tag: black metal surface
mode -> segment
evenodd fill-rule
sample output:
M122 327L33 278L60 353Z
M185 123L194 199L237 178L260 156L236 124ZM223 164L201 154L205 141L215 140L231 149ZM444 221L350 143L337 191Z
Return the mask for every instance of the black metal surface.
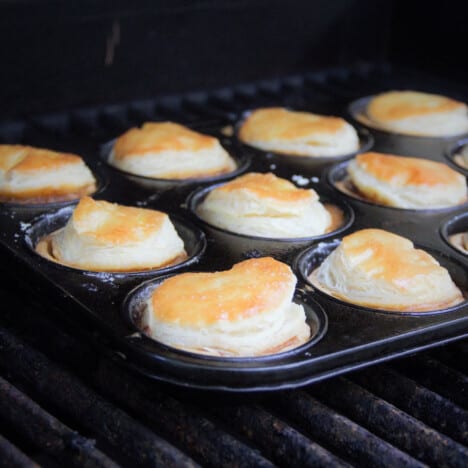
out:
M24 240L30 226L39 220L44 208L10 207L4 205L0 211L2 226L0 241L8 251L13 267L22 271L23 278L53 294L67 312L66 318L98 344L103 351L133 369L153 378L188 386L234 391L277 389L302 385L360 367L458 338L467 333L468 307L464 305L449 313L411 317L377 314L331 301L299 284L300 295L314 299L325 308L331 326L322 341L309 348L280 360L272 359L268 364L221 362L211 359L185 359L182 353L160 349L150 340L133 334L134 330L118 311L129 290L142 282L138 275L104 274L67 270L38 257L26 248ZM170 118L183 122L191 122L195 127L218 136L230 151L242 156L246 148L221 133L223 126L234 121L239 112L261 105L292 105L313 111L344 114L349 100L390 85L411 87L418 75L395 71L388 67L360 66L354 69L340 69L204 93L74 111L60 114L39 116L31 120L1 126L0 135L3 142L25 143L76 152L84 157L93 170L99 170L109 182L98 197L121 203L156 208L186 218L192 217L185 206L186 195L196 187L208 185L209 181L158 190L134 183L134 179L103 166L99 156L100 145L111 140L123 131L146 120ZM466 259L444 243L437 232L443 214L388 209L349 199L356 216L354 223L347 231L376 226L399 233L440 253L461 286L467 288ZM302 185L313 188L325 198L337 196L324 176L321 181L306 171L298 171L274 156L260 159L253 154L250 170L265 171L272 170L278 175L294 180L300 175ZM185 267L193 270L227 269L233 263L210 236L207 250L198 263ZM238 256L261 255L269 252L250 248ZM450 89L450 84L433 83L438 92ZM465 206L448 211L454 215L464 212ZM159 272L149 272L148 277L157 276ZM51 216L49 211L42 220Z

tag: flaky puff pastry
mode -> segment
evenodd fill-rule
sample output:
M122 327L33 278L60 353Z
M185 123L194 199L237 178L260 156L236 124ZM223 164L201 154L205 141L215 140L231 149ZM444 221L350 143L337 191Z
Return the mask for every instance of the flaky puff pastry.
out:
M312 189L300 189L289 181L278 177L271 173L264 174L258 173L248 173L212 190L198 208L197 212L200 217L211 224L236 233L273 238L282 238L307 237L322 234L326 232L331 223L331 216L324 206L320 202L317 193Z
M411 241L395 234L380 229L365 229L344 237L341 243L309 277L314 285L333 296L350 303L371 308L402 312L419 312L443 309L457 304L463 301L463 295L451 279L448 272L430 255L423 250L415 249Z
M305 312L302 306L292 302L296 283L296 278L288 266L269 257L241 261L228 271L209 273L185 273L169 278L156 288L147 302L146 324L153 338L165 344L178 348L198 353L233 357L266 355L281 352L299 346L310 338L310 329L306 322Z
M29 203L45 203L72 200L96 191L96 182L90 170L79 156L72 154L55 152L50 150L18 145L0 145L0 201L6 202Z
M456 154L454 156L454 160L458 165L464 167L462 168L468 169L468 145L464 145L460 151Z
M342 118L320 115L304 112L290 111L283 108L265 108L253 111L245 120L239 129L238 136L241 141L262 150L298 156L343 156L357 151L359 147L359 139L355 129Z
M439 137L463 134L468 132L468 109L466 104L440 95L411 91L391 91L374 96L367 107L367 117L380 128L393 132L410 135Z
M154 210L123 206L103 201L95 201L88 196L80 200L66 226L52 235L51 244L53 258L57 261L72 267L94 271L108 271L119 272L145 270L165 266L186 257L183 241L178 235L167 214Z
M132 128L117 139L109 158L110 164L126 172L147 177L167 179L182 179L215 176L235 170L236 164L224 149L216 138L196 132L184 126L170 122L147 122L140 128Z
M466 180L464 176L444 164L420 158L405 157L380 153L371 152L358 155L348 166L348 174L353 184L365 198L383 205L408 209L428 209L448 207L457 205L466 201L467 193Z

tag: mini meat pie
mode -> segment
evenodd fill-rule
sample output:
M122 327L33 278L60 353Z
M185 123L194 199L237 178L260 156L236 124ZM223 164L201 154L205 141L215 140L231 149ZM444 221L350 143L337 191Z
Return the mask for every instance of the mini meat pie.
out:
M200 217L209 223L232 232L250 235L274 238L293 238L320 235L326 232L331 223L331 215L320 202L317 193L311 189L300 189L289 181L278 177L273 174L248 173L212 190L198 208L197 212Z
M62 153L49 150L19 145L0 145L0 201L22 203L46 203L73 200L96 191L96 182L91 172L80 157L74 154Z
M77 268L94 271L107 271L118 272L135 271L162 267L182 259L186 256L183 242L178 235L167 214L154 210L123 206L103 201L95 201L88 197L82 198L64 228L52 234L49 240L49 253L55 261Z
M344 301L361 306L398 312L422 312L443 309L457 304L463 301L462 293L453 282L447 270L441 266L433 257L424 251L415 248L410 240L387 231L376 229L365 229L344 237L341 243L310 276L311 282L325 292Z
M410 135L438 137L457 135L468 132L468 109L466 104L444 96L413 91L390 91L374 96L367 107L367 117L378 127L392 132Z
M241 141L249 145L265 151L270 151L298 156L343 156L357 151L359 147L359 140L355 129L342 118L318 115L310 113L290 111L283 108L266 108L253 111L242 124L237 135Z
M428 209L449 207L463 203L466 199L467 193L466 180L464 176L444 164L420 158L405 157L379 153L370 152L358 155L348 166L348 172L351 182L361 195L371 201L388 206L409 209Z
M258 356L282 352L303 344L310 336L310 329L306 322L303 306L292 302L296 283L296 279L289 266L269 257L245 260L235 265L228 271L209 273L184 273L167 279L155 289L147 301L146 325L151 336L155 339L170 346L197 353L231 357Z
M151 178L174 179L182 179L214 176L230 172L236 169L235 163L216 138L196 132L184 126L170 122L147 122L140 128L132 128L117 139L109 158L108 163L126 172Z

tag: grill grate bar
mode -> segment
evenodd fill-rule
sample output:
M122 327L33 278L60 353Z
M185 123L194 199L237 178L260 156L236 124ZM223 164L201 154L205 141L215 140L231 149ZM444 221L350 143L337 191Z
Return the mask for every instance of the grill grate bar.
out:
M161 435L179 446L184 447L184 451L208 467L230 466L243 467L253 466L260 467L269 467L274 466L256 451L252 449L218 427L207 418L199 414L199 410L189 404L180 402L160 390L157 386L153 385L149 388L142 385L127 372L107 362L98 373L97 384L112 400L130 408L144 423L151 427Z
M412 380L390 369L383 366L353 374L352 380L425 423L464 445L468 445L468 412L433 392L419 385Z
M225 423L260 447L263 452L276 463L282 466L324 466L344 467L349 465L345 462L299 432L280 419L275 417L257 405L252 404L224 405L211 405L206 409L210 411Z
M133 460L140 466L152 467L161 465L168 466L195 466L194 462L177 449L158 437L139 423L135 421L122 411L107 402L81 383L78 379L55 365L42 354L34 350L4 329L0 329L0 366L27 387L34 390L38 398L50 405L59 408L61 412L78 421L81 426L105 440L118 451Z
M0 434L0 468L36 468L39 466L22 452L14 445Z
M366 467L380 466L384 467L403 466L421 467L426 466L401 451L392 445L384 441L357 424L324 405L302 390L292 392L285 392L280 395L271 398L270 406L279 412L282 416L294 422L301 430L335 453L341 454L359 466Z
M54 417L49 414L27 396L4 379L0 377L0 393L2 397L0 401L0 415L12 427L19 432L33 445L61 461L79 467L96 467L109 468L118 466L105 455L94 447L94 442L80 435L64 425Z
M414 356L410 358L394 364L394 368L432 390L457 404L463 408L468 409L468 376L447 366L438 360L425 356Z
M418 459L430 465L458 467L465 467L468 459L468 449L434 430L358 385L343 378L323 382L319 385L309 388L312 394L336 410L341 411L356 422L380 437L403 450Z

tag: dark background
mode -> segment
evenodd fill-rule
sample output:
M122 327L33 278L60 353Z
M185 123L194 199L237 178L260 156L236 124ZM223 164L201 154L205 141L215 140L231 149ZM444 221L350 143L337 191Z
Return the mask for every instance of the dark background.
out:
M204 90L221 86L365 61L375 62L386 61L405 65L460 82L468 82L468 55L466 51L468 40L468 2L425 2L353 0L292 0L152 1L76 1L25 0L0 2L0 85L0 120L73 107L165 95L190 90Z

